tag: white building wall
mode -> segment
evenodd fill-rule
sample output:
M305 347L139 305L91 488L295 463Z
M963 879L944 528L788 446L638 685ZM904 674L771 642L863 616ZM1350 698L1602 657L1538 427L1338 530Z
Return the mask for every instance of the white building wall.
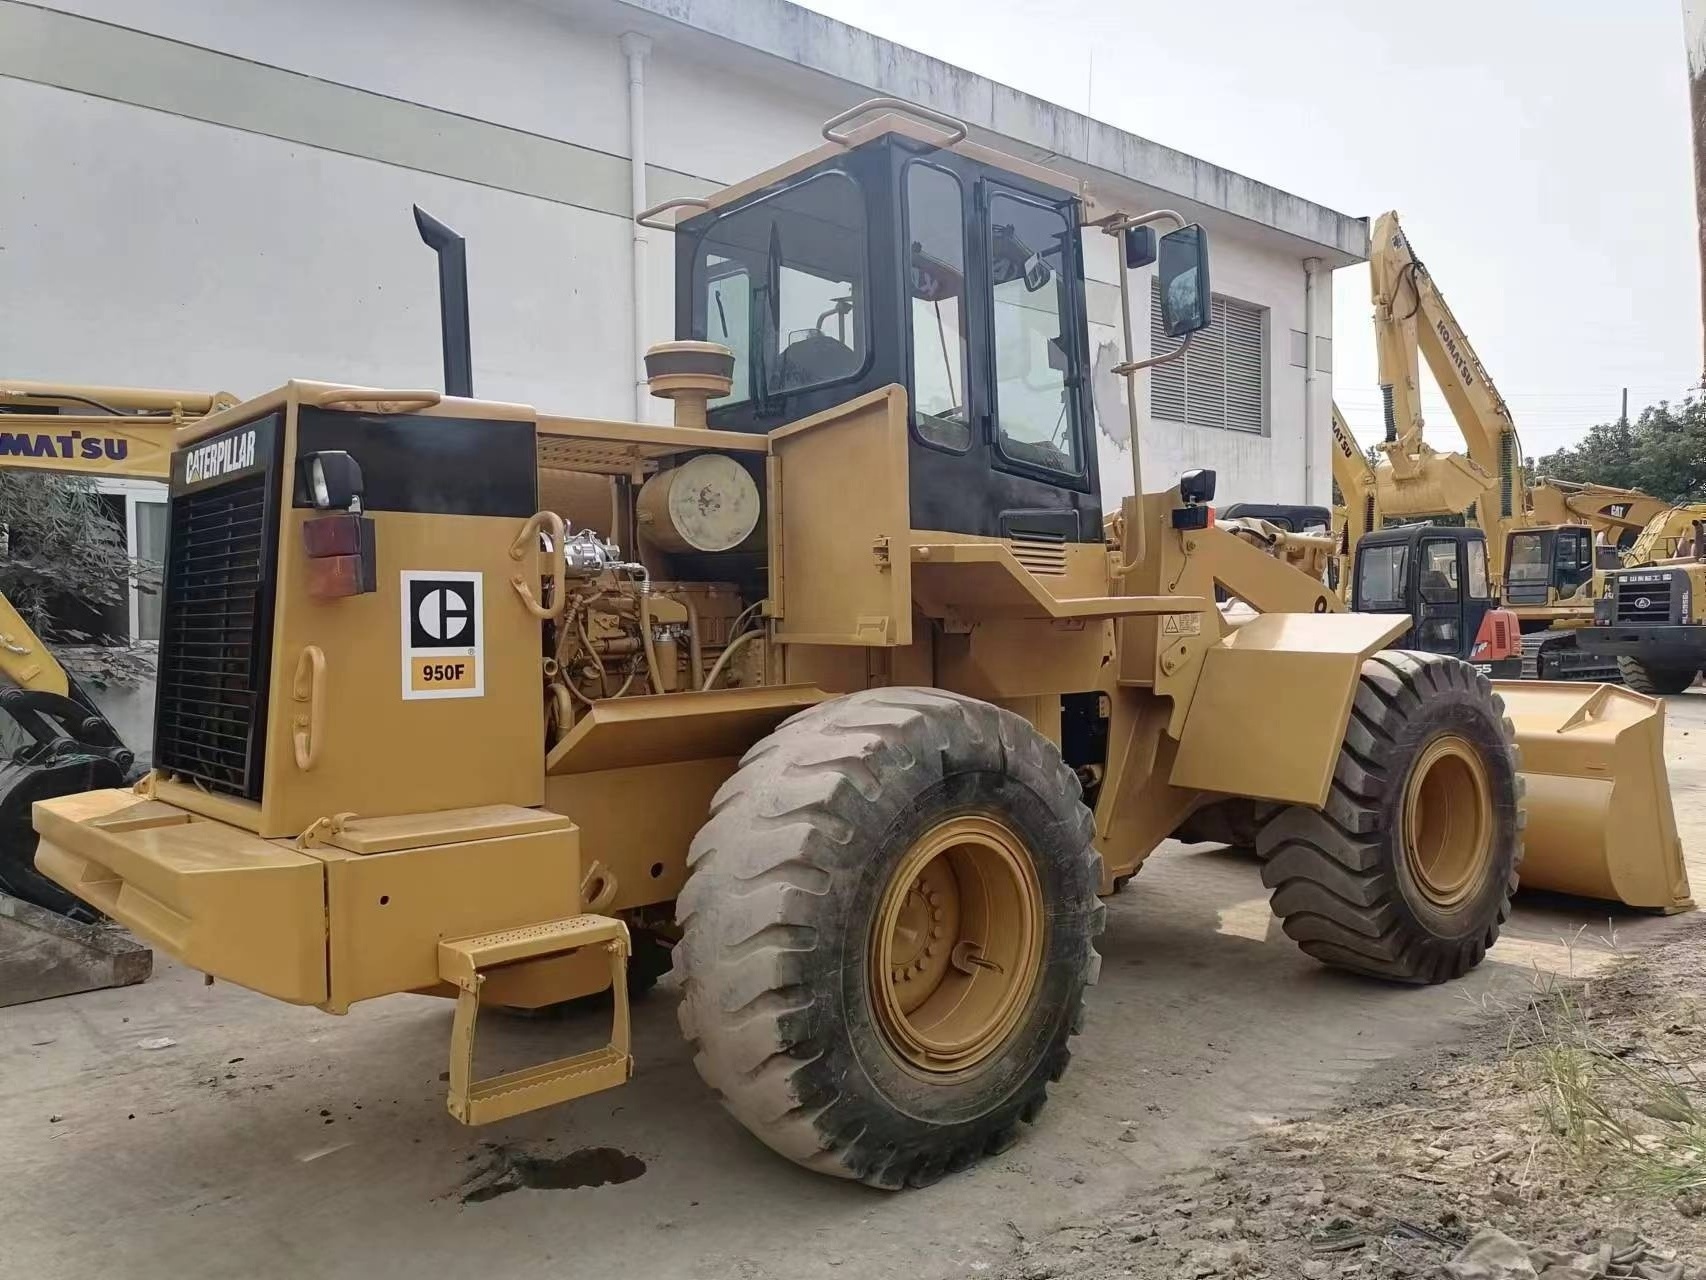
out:
M29 121L0 154L0 217L8 226L0 293L32 304L0 310L0 367L8 377L216 387L250 395L294 376L394 386L436 385L440 379L435 271L408 218L416 201L468 237L476 392L588 416L632 414L625 64L616 42L629 16L603 0L555 0L561 11L496 0L226 0L216 7L165 0L53 0L48 8L0 0L0 119ZM701 191L762 169L817 142L819 122L856 92L823 79L822 93L731 70L715 49L660 38L646 66L649 184L654 199ZM1146 377L1139 375L1146 487L1162 487L1193 466L1218 470L1221 501L1303 499L1303 371L1289 364L1290 331L1304 327L1300 250L1214 230L1215 291L1268 308L1268 433L1261 437L1149 420ZM651 235L645 317L651 341L672 337L673 246L668 234ZM1131 490L1123 408L1100 441L1105 492L1110 501ZM1321 376L1313 425L1314 499L1324 502L1329 376ZM1092 287L1093 346L1119 341L1112 290ZM1088 236L1091 278L1115 280L1112 241ZM1140 353L1147 349L1148 278L1134 276L1134 330ZM1321 289L1320 327L1330 334L1330 289Z

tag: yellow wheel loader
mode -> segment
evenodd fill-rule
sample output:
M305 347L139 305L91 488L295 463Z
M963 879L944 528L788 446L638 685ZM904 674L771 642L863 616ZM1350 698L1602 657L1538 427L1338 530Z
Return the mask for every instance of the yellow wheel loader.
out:
M1210 475L1125 501L1105 534L1092 426L1082 244L1087 229L1114 237L1122 279L1158 260L1166 332L1183 341L1210 321L1205 233L1165 210L1132 217L1097 205L1068 177L972 143L959 122L885 99L836 117L819 149L724 191L639 215L677 233L677 334L646 357L653 392L674 402L674 425L588 420L473 397L455 271L446 272L447 394L293 382L181 431L174 455L154 771L140 787L47 800L36 807L40 869L191 967L332 1014L398 991L454 998L447 1107L466 1123L496 1121L628 1080L630 957L670 947L698 1072L756 1137L805 1167L887 1188L923 1184L1013 1142L1069 1063L1109 892L1199 807L1240 796L1275 807L1261 837L1265 877L1286 931L1323 963L1406 983L1449 980L1481 962L1506 919L1523 852L1522 741L1528 791L1570 811L1550 827L1529 807L1531 858L1640 865L1650 906L1673 907L1685 893L1654 704L1626 691L1530 690L1514 716L1484 676L1452 657L1384 651L1406 620L1342 613L1323 584L1212 523ZM546 1005L610 987L614 1014L606 1046L488 1079L474 1070L481 1008ZM1256 611L1235 627L1212 602L1217 584Z
M1706 665L1706 528L1701 509L1683 507L1654 518L1638 545L1642 551L1673 554L1602 574L1601 593L1593 605L1593 625L1581 630L1579 643L1586 650L1615 659L1628 686L1653 695L1678 694L1690 687Z

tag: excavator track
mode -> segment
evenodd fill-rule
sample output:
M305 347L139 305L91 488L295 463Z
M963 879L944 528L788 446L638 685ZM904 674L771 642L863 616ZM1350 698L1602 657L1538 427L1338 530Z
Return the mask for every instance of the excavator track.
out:
M1582 651L1576 644L1575 636L1568 632L1537 632L1522 636L1521 678L1525 680L1565 680L1607 683L1622 683L1621 676L1614 660Z

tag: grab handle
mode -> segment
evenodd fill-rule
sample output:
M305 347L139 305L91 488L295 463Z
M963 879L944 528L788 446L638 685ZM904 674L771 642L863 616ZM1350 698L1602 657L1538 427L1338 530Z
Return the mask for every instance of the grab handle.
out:
M307 705L293 714L292 731L295 761L299 770L305 772L312 769L319 755L324 736L324 717L326 662L323 650L310 644L302 650L297 663L292 684L292 698L294 702Z
M956 118L929 108L894 97L877 97L865 101L828 119L822 127L822 135L826 140L839 145L847 145L851 131L837 128L875 111L883 111L905 115L945 129L949 135L944 145L950 146L965 139L968 134L967 126Z
M709 209L709 204L707 200L695 197L684 197L665 201L641 211L635 215L635 222L645 228L667 231L675 231L675 224L657 221L658 215L677 208Z
M541 511L530 517L509 548L510 558L520 561L530 552L536 557L538 553L538 537L543 532L551 538L552 584L551 606L540 605L526 574L518 573L511 578L511 584L530 614L538 620L550 620L560 615L566 602L565 587L565 559L563 547L564 528L562 519L553 512Z
M430 390L389 391L376 389L346 388L331 388L307 394L302 397L304 403L321 408L338 409L355 406L365 407L388 413L405 412L432 407L442 402L442 393Z

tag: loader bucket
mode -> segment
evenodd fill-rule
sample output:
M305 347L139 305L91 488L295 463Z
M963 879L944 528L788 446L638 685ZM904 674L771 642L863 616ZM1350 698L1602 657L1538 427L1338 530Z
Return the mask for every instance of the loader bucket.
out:
M1559 682L1493 682L1515 726L1526 790L1525 852L1520 871L1521 886L1621 902L1637 908L1674 912L1693 908L1663 755L1664 703L1620 687Z

